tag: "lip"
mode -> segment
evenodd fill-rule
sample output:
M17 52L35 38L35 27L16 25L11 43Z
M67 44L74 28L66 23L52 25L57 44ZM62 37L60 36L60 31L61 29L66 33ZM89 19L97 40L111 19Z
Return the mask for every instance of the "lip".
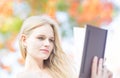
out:
M39 50L45 53L49 53L49 50L45 49L41 49Z

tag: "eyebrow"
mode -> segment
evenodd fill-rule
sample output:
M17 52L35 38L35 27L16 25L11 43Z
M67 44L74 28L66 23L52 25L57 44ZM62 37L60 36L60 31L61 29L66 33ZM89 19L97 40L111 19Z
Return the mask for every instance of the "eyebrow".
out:
M45 35L39 34L38 36L47 36ZM49 37L52 38L54 39L54 36L51 36L53 37Z

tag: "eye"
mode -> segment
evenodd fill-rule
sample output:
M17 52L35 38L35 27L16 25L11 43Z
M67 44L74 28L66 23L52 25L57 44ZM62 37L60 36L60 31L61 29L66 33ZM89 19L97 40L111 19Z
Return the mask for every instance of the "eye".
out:
M46 38L42 37L38 37L39 40L44 40Z
M49 41L54 43L54 40L53 39L49 39Z

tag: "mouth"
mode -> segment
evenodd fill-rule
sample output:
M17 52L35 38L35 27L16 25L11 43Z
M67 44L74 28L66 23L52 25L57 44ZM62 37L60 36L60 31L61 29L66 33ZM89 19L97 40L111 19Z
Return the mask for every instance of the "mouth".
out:
M49 50L45 49L40 49L40 51L42 51L44 53L49 53Z

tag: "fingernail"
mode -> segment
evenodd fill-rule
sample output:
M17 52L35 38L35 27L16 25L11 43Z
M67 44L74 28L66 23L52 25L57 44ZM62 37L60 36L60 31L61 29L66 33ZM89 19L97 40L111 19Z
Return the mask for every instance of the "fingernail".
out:
M97 60L99 58L96 56L94 56L94 60Z

